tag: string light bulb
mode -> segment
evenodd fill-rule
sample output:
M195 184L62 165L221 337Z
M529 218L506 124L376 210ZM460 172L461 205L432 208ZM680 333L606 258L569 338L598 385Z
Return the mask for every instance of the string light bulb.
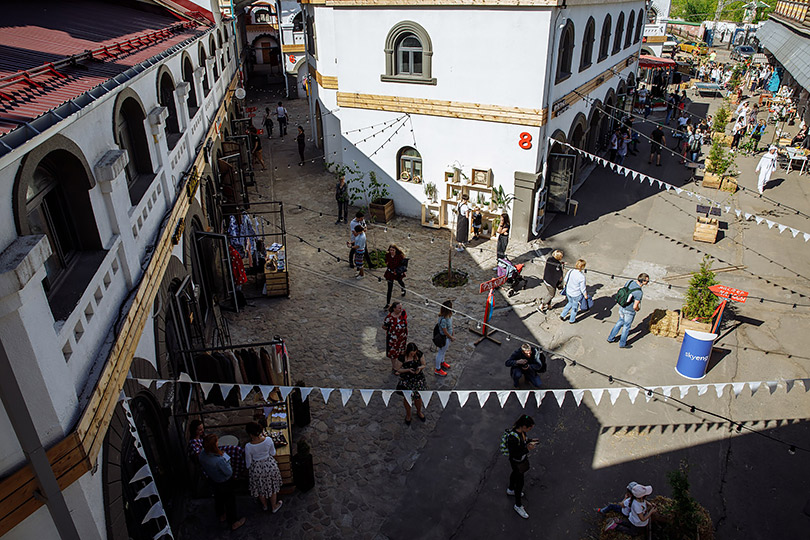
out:
M429 306L430 302L428 298L426 297L424 301L425 305L428 306Z
M796 451L796 447L794 445L790 445L789 449L788 450L789 455L795 455Z
M511 334L507 333L506 336L506 341L511 341Z

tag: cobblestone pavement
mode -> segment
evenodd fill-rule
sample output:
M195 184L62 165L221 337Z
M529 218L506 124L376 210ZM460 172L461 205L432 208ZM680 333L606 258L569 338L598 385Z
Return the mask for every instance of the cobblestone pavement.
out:
M252 298L240 315L229 315L232 343L244 343L281 335L289 348L293 381L321 387L393 388L397 382L384 355L383 309L386 285L380 270L357 282L346 263L348 226L334 224L333 176L326 171L318 150L310 141L307 146L307 163L300 168L293 134L299 122L312 137L303 100L285 103L291 114L290 136L263 141L268 172L259 172L256 199L284 201L287 230L325 251L287 237L292 292L289 299ZM248 497L240 498L240 511L248 515L247 524L236 533L219 533L211 515L211 499L190 500L181 537L212 538L360 538L445 537L418 519L444 519L440 506L433 516L403 520L417 475L410 473L431 445L443 444L437 429L442 410L436 397L426 410L427 422L404 425L401 398L393 396L387 409L376 394L366 408L357 394L344 408L336 391L325 406L320 396L310 400L313 422L294 434L309 441L315 461L316 488L284 498L285 506L275 515L262 514ZM735 225L734 242L688 249L694 217L690 204L654 196L659 192L597 170L590 180L624 187L601 209L599 194L580 194L580 217L564 217L553 225L555 246L563 247L570 262L582 255L599 267L628 275L648 270L655 279L674 273L692 271L704 250L737 265L742 261L758 275L744 275L737 282L768 297L794 298L785 289L810 294L807 279L771 264L742 248L743 236L759 239L774 232ZM406 286L439 302L451 297L459 311L480 317L485 296L477 294L478 283L493 277L495 240L475 244L465 253L450 251L454 268L469 272L469 284L450 290L434 287L430 278L447 266L449 232L422 228L416 219L396 218L386 229L371 228L369 247L385 249L391 242L402 246L410 260ZM498 295L495 322L602 369L616 363L615 353L598 355L611 324L609 307L600 306L573 329L553 315L544 316L535 312L536 279L531 279L529 289L510 299ZM505 343L499 352L489 345L476 352L465 324L457 320L456 333L465 336L452 344L447 357L452 366L446 379L427 374L428 389L476 388L509 388L510 382L501 364L516 343ZM778 309L765 306L765 325L745 329L733 343L735 361L727 360L712 373L719 380L759 380L764 377L743 347L796 350L797 338L785 338L808 320L806 310L795 321L785 320ZM660 356L675 359L677 341L650 337L643 339L625 373L663 384L682 384L669 367L665 375L649 361ZM427 351L427 365L432 366L431 333L438 311L410 293L404 299L409 316L409 339ZM605 380L583 371L574 376L558 368L544 378L548 388L605 386ZM679 308L679 292L657 285L645 294L645 313L657 307ZM548 247L547 243L519 244L512 242L509 255L527 261ZM780 377L807 376L807 367L783 356L777 361ZM647 171L679 184L687 180L686 170L670 166ZM469 521L461 538L480 538L505 532L501 526L469 532L479 518ZM479 486L471 485L477 500L455 519L463 521L472 507L485 514L492 501L478 494ZM601 296L607 296L622 284L588 274ZM788 268L800 268L807 260L806 254L788 254ZM502 426L497 401L483 410ZM646 155L630 159L626 165L645 171ZM600 424L617 411L592 408ZM542 265L528 264L526 272L530 277L542 274ZM593 488L597 497L610 496L616 487ZM453 482L440 469L432 472L436 482ZM584 406L569 419L586 425ZM742 204L773 208L741 194ZM805 205L809 197L804 187L794 200ZM660 236L665 233L685 242L683 248ZM537 466L553 475L557 466L547 463ZM262 107L271 100L254 98L250 104ZM755 158L745 158L738 165L750 168ZM735 405L726 401L721 409L730 414ZM542 532L542 520L532 523L538 533ZM561 429L563 422L555 418L548 420ZM750 170L740 182L751 184ZM335 253L343 260L338 262L324 251ZM579 503L592 507L592 501L583 498ZM492 460L493 449L480 459ZM514 522L511 513L498 518ZM796 224L806 231L806 220Z

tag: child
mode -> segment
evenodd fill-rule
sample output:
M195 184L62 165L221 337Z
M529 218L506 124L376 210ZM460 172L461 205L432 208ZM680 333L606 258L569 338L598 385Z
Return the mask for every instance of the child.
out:
M364 270L363 265L366 248L366 239L365 230L363 225L356 225L354 230L355 232L352 244L354 249L354 264L357 270L356 280L363 279L364 275Z
M473 240L479 239L482 225L482 214L480 208L476 205L473 210L472 219L472 225L474 234L473 236Z

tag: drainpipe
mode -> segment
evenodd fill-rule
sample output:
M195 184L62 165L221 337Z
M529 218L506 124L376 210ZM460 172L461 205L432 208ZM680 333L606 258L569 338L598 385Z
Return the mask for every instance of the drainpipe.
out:
M39 488L34 493L35 497L45 502L60 538L64 540L81 540L68 508L36 429L2 342L0 340L0 397L18 441L34 472Z
M544 188L546 183L547 163L547 154L550 147L547 136L547 129L552 117L553 94L556 77L557 48L556 47L560 27L559 20L561 15L564 15L564 11L567 7L564 0L562 5L554 18L553 26L549 41L548 49L552 52L551 57L551 61L547 70L546 82L547 96L545 106L548 113L546 125L541 128L542 141L541 160L541 176ZM539 236L540 232L537 228L537 219L539 212L540 188L535 195L534 209L532 216L531 230L535 236Z
M281 19L281 5L280 0L276 0L276 16L278 28L279 44L282 75L284 79L285 87L285 94L288 100L290 97L290 92L288 79L286 69L286 59L283 50L283 33Z

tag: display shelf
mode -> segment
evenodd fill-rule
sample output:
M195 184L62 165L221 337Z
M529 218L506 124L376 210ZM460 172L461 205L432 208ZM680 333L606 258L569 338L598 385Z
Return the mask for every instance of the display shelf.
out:
M431 203L422 204L421 219L421 224L426 227L433 228L441 228L442 218L442 205L439 203ZM429 221L429 212L434 212L436 215L435 219L432 224Z

